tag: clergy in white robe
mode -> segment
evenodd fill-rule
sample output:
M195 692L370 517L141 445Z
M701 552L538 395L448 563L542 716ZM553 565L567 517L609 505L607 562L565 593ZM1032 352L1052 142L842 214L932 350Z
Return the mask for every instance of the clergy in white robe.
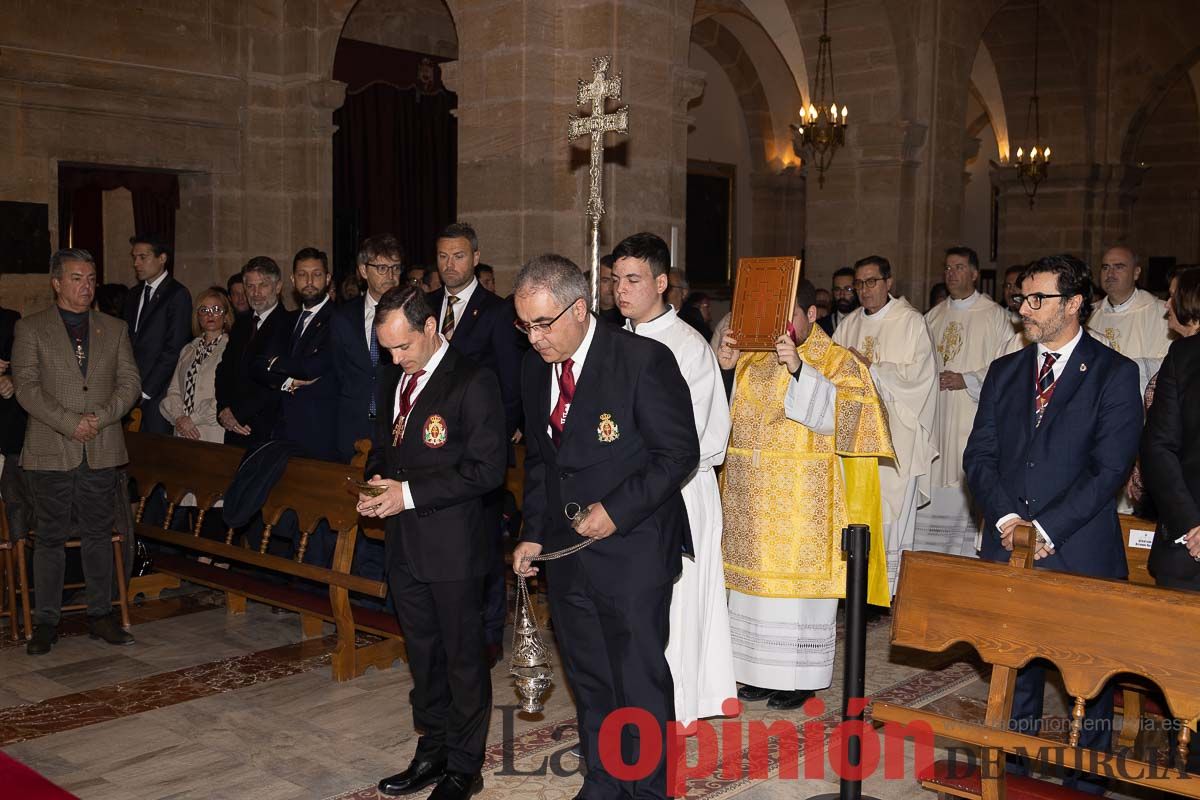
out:
M882 256L871 256L855 263L855 285L862 305L842 322L834 333L834 342L854 351L870 365L871 376L885 406L895 458L879 462L889 583L894 594L902 551L913 549L917 509L929 502L933 461L938 457L934 429L938 388L938 372L934 347L922 315L904 299L891 297L891 266Z
M925 318L935 346L939 371L939 391L937 396L936 447L940 456L932 465L930 504L918 510L914 549L973 556L978 525L964 477L962 455L973 426L980 391L988 366L1014 335L1009 312L976 290L979 274L977 254L964 247L947 250L945 269L949 298L929 311Z
M674 584L669 615L669 635L666 656L674 680L675 718L686 725L697 719L723 714L722 703L736 695L722 557L722 508L714 468L723 463L731 425L724 386L715 354L707 342L694 328L680 319L673 307L663 304L661 290L656 286L655 265L661 267L662 282L666 282L670 256L665 242L652 234L638 234L625 240L614 251L613 281L617 307L626 318L625 329L657 341L670 348L689 387L701 454L698 469L681 487L692 536L694 557L684 557L682 571Z
M882 507L879 497L878 458L892 455L885 412L864 364L833 342L815 322L814 289L809 281L801 281L792 321L799 345L786 335L777 340L775 352L738 353L731 335L717 354L731 381L733 428L721 485L725 522L724 551L736 676L743 685L738 696L749 701L767 699L773 709L797 708L813 691L830 686L836 645L836 609L845 589L845 563L840 550L840 532L850 521L871 525L872 543L868 575L870 602L887 605L889 597L882 541Z
M1143 394L1150 379L1159 369L1171 342L1170 332L1166 318L1166 303L1145 290L1136 288L1136 282L1141 273L1141 268L1133 251L1125 246L1111 247L1105 252L1101 270L1101 284L1107 296L1096 306L1088 321L1089 332L1097 339L1138 364L1141 390Z

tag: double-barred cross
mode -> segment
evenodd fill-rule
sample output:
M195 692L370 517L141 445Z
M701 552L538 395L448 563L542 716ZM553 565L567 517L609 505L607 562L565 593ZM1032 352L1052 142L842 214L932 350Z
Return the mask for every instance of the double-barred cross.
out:
M605 104L608 99L619 100L621 92L621 75L607 76L610 63L610 56L602 56L593 59L594 74L590 83L578 80L577 105L591 104L591 117L570 116L569 137L570 142L584 135L591 135L590 160L590 190L586 213L592 220L594 225L598 225L604 211L601 189L604 143L604 134L608 132L628 134L628 106L624 106L610 114L605 112Z

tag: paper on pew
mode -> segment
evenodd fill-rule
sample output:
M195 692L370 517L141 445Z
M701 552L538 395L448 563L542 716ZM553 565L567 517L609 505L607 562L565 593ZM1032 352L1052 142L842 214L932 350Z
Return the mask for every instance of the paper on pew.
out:
M1128 535L1128 546L1133 548L1146 549L1151 549L1155 534L1154 530L1136 529L1130 529Z

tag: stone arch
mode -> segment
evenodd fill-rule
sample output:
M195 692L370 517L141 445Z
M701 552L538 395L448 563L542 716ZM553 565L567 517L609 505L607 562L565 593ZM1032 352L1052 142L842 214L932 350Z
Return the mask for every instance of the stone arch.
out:
M973 94L985 111L995 137L1002 164L1009 159L1009 132L1007 115L999 79L994 62L985 43L981 40L972 66L967 90ZM967 132L974 135L979 130Z
M1133 165L1138 146L1154 114L1170 91L1181 81L1192 82L1195 68L1200 64L1200 45L1187 54L1172 67L1153 81L1144 101L1131 116L1122 140L1120 159L1123 164Z
M318 67L324 79L331 80L337 48L352 14L361 7L371 7L382 0L322 0L323 9L322 22L318 36ZM441 3L449 13L456 30L461 30L459 10L459 0L432 0ZM409 5L408 0L390 0L398 5ZM431 0L421 0L427 3Z

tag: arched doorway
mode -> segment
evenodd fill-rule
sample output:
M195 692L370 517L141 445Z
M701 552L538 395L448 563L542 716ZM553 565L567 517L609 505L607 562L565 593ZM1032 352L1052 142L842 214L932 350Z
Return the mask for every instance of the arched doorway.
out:
M333 64L333 78L347 85L345 103L333 113L336 132L333 137L334 271L338 280L353 270L359 242L378 233L394 233L406 250L406 263L433 264L436 232L456 218L457 152L456 96L442 84L439 65L457 58L458 38L454 20L444 0L361 0L352 9L341 32Z

